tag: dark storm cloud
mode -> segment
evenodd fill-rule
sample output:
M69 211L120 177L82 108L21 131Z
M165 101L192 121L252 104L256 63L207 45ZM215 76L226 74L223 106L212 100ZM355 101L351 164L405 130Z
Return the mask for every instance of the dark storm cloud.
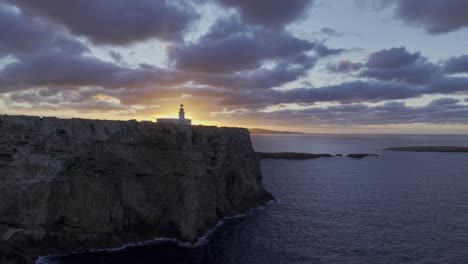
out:
M396 48L386 49L370 54L367 61L366 66L370 68L383 68L381 69L397 68L409 65L414 63L421 58L420 52L411 53L407 51L405 47Z
M318 88L313 88L299 89L291 94L297 93L295 96L297 101L302 103L319 102L330 102L330 101L343 103L360 102L376 102L386 100L403 99L415 97L421 94L421 88L400 83L373 81L355 81L351 82L347 82L336 85L326 86Z
M30 105L28 107L13 105L9 107L20 110L34 110L38 109L43 110L51 110L59 112L63 112L65 110L92 111L97 111L101 112L106 111L123 111L128 112L130 109L125 105L117 104L109 102L97 100L92 98L87 98L84 100L77 100L73 99L74 95L66 93L57 97L51 98L45 98L33 93L25 94L19 94L15 93L9 97L9 99L16 102L27 103Z
M371 108L365 113L361 113L361 117L356 117L357 120L353 121L363 124L400 124L423 123L455 124L468 124L468 106L460 105L454 103L448 104L441 104L433 101L433 102L425 106L417 107L411 107L407 106L403 103L397 104L387 103L382 106Z
M260 68L253 70L248 70L231 73L220 74L202 75L196 74L189 77L198 83L218 87L230 88L238 90L251 89L266 89L280 86L287 83L294 81L303 76L307 73L307 70L315 64L316 58L305 56L304 57L299 59L299 64L292 61L290 63L284 62L278 63L272 68Z
M376 102L388 100L404 99L417 97L425 93L426 88L397 82L367 81L353 81L342 83L337 85L325 86L317 88L299 88L284 90L275 90L271 89L254 92L249 90L229 95L223 101L223 105L235 107L262 107L273 104L289 103L304 104L312 104L320 102L334 102L345 103L368 102Z
M208 85L215 87L237 89L265 89L277 87L296 80L306 74L315 64L321 58L342 53L345 49L332 49L321 43L316 43L296 37L283 30L272 30L257 26L243 24L235 17L219 20L211 27L207 33L195 42L172 46L169 50L169 60L174 69L185 73L185 77L199 84Z
M407 24L424 28L429 34L441 34L457 30L468 26L468 18L467 14L468 6L468 1L464 0L394 0L395 6L395 14Z
M72 55L60 53L47 53L23 58L19 62L8 64L0 73L0 90L18 89L39 86L79 86L92 85L108 83L119 73L123 72L123 69L111 63L108 63L92 57L85 57L80 54L76 55Z
M337 55L346 51L348 51L345 49L341 49L343 48L338 49L330 48L326 46L322 43L317 43L314 48L314 50L319 57L325 57L335 55Z
M468 93L468 77L448 77L444 76L435 80L429 85L431 93L449 94L458 93Z
M115 62L120 63L124 63L123 58L123 57L119 52L113 51L109 51L109 55Z
M32 1L26 0L7 0L10 2L32 13L49 19L68 28L73 34L85 36L96 44L107 44L124 45L152 38L158 38L164 40L178 40L182 38L183 33L198 16L192 7L183 1L157 0L159 1L147 0L114 0L110 1L102 0L36 0Z
M424 62L421 62L409 65L398 68L384 69L380 69L368 68L364 70L360 73L360 76L365 77L381 80L389 80L404 81L408 83L417 84L424 84L429 82L435 78L438 74L439 68L431 63Z
M333 64L328 64L327 66L327 70L333 73L347 73L359 70L360 69L364 66L362 63L355 63L348 60L343 60Z
M440 75L440 70L438 66L431 63L418 52L410 53L412 52L407 51L405 47L386 49L370 54L365 65L366 67L360 74L361 77L371 78L381 80L390 80L403 81L414 84L424 84L429 82Z
M395 49L405 53L380 51L370 55L372 63L344 63L328 66L329 70L336 72L343 72L362 69L358 76L370 78L376 80L362 80L346 82L340 84L315 88L299 88L284 90L276 90L270 89L259 92L248 91L238 94L232 94L224 99L223 104L235 107L264 107L271 104L294 103L307 105L322 102L356 103L363 102L377 102L391 100L399 100L419 97L426 94L468 94L468 77L449 77L442 74L440 65L430 63L418 53L410 53L401 48ZM375 64L376 59L380 60L377 55L382 55L389 61L385 64L383 63ZM448 103L449 99L434 103ZM397 58L392 58L389 54L394 54ZM377 66L378 68L368 67Z
M459 101L458 99L450 98L439 98L441 99L436 99L430 102L430 105L436 106L437 105L454 105L458 103Z
M54 89L44 88L35 88L25 91L20 91L9 93L5 102L9 108L20 110L43 110L62 111L66 110L93 111L97 111L101 112L108 111L119 111L125 113L132 112L131 105L107 101L106 101L98 96L110 95L112 91L104 89L100 87L87 87L72 90L68 89L52 88ZM19 106L13 103L19 103L26 104L29 106Z
M160 85L169 85L178 84L179 82L177 73L172 73L160 68L144 69L140 68L136 69L132 69L124 67L89 56L81 54L75 54L75 55L52 51L52 52L24 57L20 61L8 64L0 73L0 92L6 92L16 90L24 90L34 87L59 87L70 89L83 86L101 86L112 89L121 87L132 88L136 88L157 83Z
M296 0L292 1L276 0L257 0L253 1L249 0L213 0L223 6L235 8L239 13L242 20L248 23L261 25L265 27L274 28L280 28L291 22L296 20L313 4L313 0Z
M40 102L40 104L56 104L61 103L59 99L55 97L51 97L43 96L37 92L31 91L28 91L24 92L16 92L9 95L9 99L18 103L29 103Z
M0 72L0 92L6 92L17 90L26 90L32 87L62 87L62 89L73 89L84 86L100 86L107 89L128 88L142 88L146 86L175 86L188 82L219 87L236 88L272 88L293 81L302 76L315 64L316 58L305 54L316 45L307 41L291 36L284 31L276 32L264 30L257 27L252 28L235 22L214 26L206 38L213 41L220 37L223 41L225 37L224 31L231 32L234 40L238 37L245 43L254 45L253 50L261 50L263 46L270 46L265 52L249 53L252 57L247 57L235 68L236 72L216 73L213 69L207 70L203 73L194 73L185 68L175 71L144 64L135 69L102 60L85 53L87 51L81 43L70 38L63 37L58 42L50 42L50 38L36 38L35 45L44 48L39 50L33 50L19 56L17 61L7 64ZM232 62L227 57L208 67L216 67L223 68L223 63L231 63L227 67L233 70ZM245 33L257 34L257 41L263 41L260 46L248 36L241 36ZM121 55L111 51L109 55L116 60L122 60ZM11 28L18 27L17 23L22 23L23 19L19 18L12 23ZM235 52L227 52L227 46L219 45L219 51L234 54ZM263 61L271 61L270 67L260 67ZM41 23L46 31L52 29L51 25ZM209 55L208 49L206 55L201 57L199 62L203 62ZM276 45L269 45L268 41L275 41ZM81 48L69 49L67 45ZM69 42L62 41L63 38Z
M4 92L21 89L28 89L32 87L43 85L62 85L66 86L73 85L85 85L100 82L117 72L121 71L118 66L100 60L93 57L83 55L89 50L86 46L62 30L39 19L25 15L22 11L8 5L0 4L0 35L0 56L12 56L13 61L5 65L0 71L0 92Z
M284 31L275 31L265 30L259 27L253 27L240 23L236 18L230 18L221 20L214 24L206 35L202 36L196 43L188 43L172 47L169 52L169 58L176 68L180 70L196 72L218 73L243 70L257 68L266 60L290 60L314 48L314 43L295 37Z
M404 99L419 96L423 91L423 89L417 86L409 85L393 82L367 81L354 81L352 82L346 82L341 84L316 88L310 88L298 90L296 96L298 101L302 100L303 103L318 102L326 102L331 101L344 103L357 102L362 102L371 101L376 102L385 100Z
M15 9L11 6L0 3L0 59L6 55L21 56L30 53L35 53L46 52L52 48L72 54L81 53L88 50L86 46L74 39L59 28L50 27L50 26L37 19L26 16L21 12Z
M453 57L446 61L444 67L444 71L447 73L468 73L468 55L464 55L457 57Z
M121 66L111 62L104 61L89 54L89 49L82 43L71 36L61 28L53 25L36 17L31 17L10 5L0 4L0 53L0 57L10 56L12 60L3 65L0 71L0 93L22 90L26 90L36 87L61 87L61 89L73 89L83 86L102 86L107 88L130 87L138 87L152 84L156 82L162 85L171 85L178 75L157 67L149 68L139 68L133 69ZM110 53L114 58L118 59L118 54Z
M241 112L230 114L232 118L239 117L244 120L250 118L255 120L260 118L266 122L269 120L274 120L276 125L301 125L305 124L314 125L327 125L332 124L340 126L343 125L371 125L394 124L428 123L437 124L468 124L468 106L454 103L448 104L439 104L437 99L425 106L415 107L406 106L404 102L388 102L379 106L369 106L362 104L351 104L323 107L315 107L299 110L288 109L265 113L266 112Z
M332 119L339 123L379 124L383 122L466 122L467 106L460 105L458 100L447 98L436 100L424 107L408 107L399 101L373 107L363 104L415 98L428 94L468 94L468 78L444 73L466 73L466 56L452 58L442 64L431 63L418 52L410 52L405 47L387 49L372 53L365 62L340 61L327 66L328 71L336 73L350 73L353 77L362 79L333 85L284 89L294 82L299 83L320 59L344 53L346 49L328 47L325 43L304 39L290 33L284 27L298 18L313 1L242 1L220 0L220 6L235 8L238 12L215 22L205 35L191 42L182 41L182 34L196 17L196 12L184 1L158 1L142 0L134 1L74 0L65 2L56 0L8 0L18 5L20 9L0 3L0 58L12 56L0 69L0 98L9 107L24 107L29 104L32 109L75 109L81 111L133 111L134 106L150 108L165 100L185 96L208 102L215 109L241 110L253 116L267 114L259 112L269 106L294 103L307 107L322 102L334 102L342 105L326 107L314 107L304 110L286 110L269 113L269 117L301 123L307 121L329 123ZM108 51L109 61L94 56L79 34L98 44L124 45L152 38L172 41L168 50L169 67L163 68L148 64L131 67L126 64L122 55L114 51ZM321 32L328 35L336 35L336 31L325 27ZM109 50L115 47L103 46Z

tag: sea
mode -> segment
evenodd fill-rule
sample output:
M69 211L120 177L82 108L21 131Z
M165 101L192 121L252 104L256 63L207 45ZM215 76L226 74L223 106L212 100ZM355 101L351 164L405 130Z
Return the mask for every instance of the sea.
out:
M47 257L39 259L36 263L73 264L136 263L147 264L168 263L193 264L210 263L229 264L252 263L258 264L321 263L468 263L468 153L432 153L398 152L382 150L389 147L437 145L452 146L468 146L468 136L442 135L349 135L290 134L286 135L251 135L255 151L272 152L300 152L337 154L366 153L380 155L357 160L344 157L322 158L307 160L262 160L261 165L264 186L275 196L276 201L250 211L243 215L224 220L196 244L181 243L173 240L156 240L120 248L59 257Z

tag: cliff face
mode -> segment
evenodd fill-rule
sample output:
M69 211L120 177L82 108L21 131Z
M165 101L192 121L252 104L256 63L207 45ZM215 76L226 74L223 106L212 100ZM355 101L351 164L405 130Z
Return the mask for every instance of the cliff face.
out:
M248 131L240 128L219 128L215 127L164 125L146 122L100 121L94 120L45 118L16 116L0 116L0 263L15 263L33 259L37 256L42 255L116 246L130 242L146 240L156 237L172 237L191 242L212 227L221 217L243 212L249 208L259 206L273 197L261 187L261 174L258 160L252 148Z

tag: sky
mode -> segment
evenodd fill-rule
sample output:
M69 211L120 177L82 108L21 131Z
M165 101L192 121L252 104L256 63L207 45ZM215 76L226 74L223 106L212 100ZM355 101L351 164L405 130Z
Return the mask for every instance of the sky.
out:
M192 118L194 124L249 127L318 133L367 133L468 134L468 1L462 0L215 0L66 0L0 0L0 113L11 115L29 115L121 120L154 120L159 117L176 117L179 104L185 104L187 118Z

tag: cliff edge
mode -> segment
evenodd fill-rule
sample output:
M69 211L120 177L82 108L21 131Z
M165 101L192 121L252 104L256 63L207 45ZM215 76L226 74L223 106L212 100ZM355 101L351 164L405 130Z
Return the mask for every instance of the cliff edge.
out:
M272 199L271 195L262 188L259 162L252 148L249 134L246 129L198 126L182 126L147 122L44 118L21 116L0 116L0 263L14 263L29 262L41 255L63 253L118 246L127 243L152 239L156 237L171 237L186 241L194 241L212 227L223 217L244 212L249 208L256 207Z

